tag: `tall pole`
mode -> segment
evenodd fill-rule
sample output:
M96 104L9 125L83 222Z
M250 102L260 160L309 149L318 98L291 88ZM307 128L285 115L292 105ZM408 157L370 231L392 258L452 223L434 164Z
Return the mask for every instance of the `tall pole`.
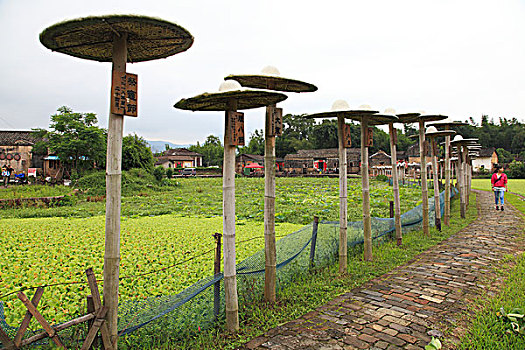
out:
M342 114L338 114L337 121L338 119L338 140L339 162L339 183L340 203L339 222L340 226L339 249L339 274L345 274L347 270L347 191L347 155L344 141L345 141L344 129L345 127L345 119Z
M422 204L423 227L423 231L426 236L430 236L429 225L429 214L428 193L426 157L425 154L425 125L424 121L420 119L419 122L419 133L420 151L421 173Z
M457 176L457 180L459 184L460 200L460 212L461 218L465 218L466 213L465 194L464 186L463 165L463 154L462 145L458 143L457 147L458 153L458 159L456 169Z
M111 106L110 109L108 127L106 173L106 210L105 233L104 276L103 294L104 298L103 302L108 309L106 318L110 334L111 341L115 350L117 347L118 333L117 323L118 315L118 299L119 277L120 251L120 225L121 203L121 175L122 153L123 124L124 116L111 113ZM119 36L114 36L113 44L112 72L126 72L127 52L127 34L123 33Z
M372 246L371 223L369 184L368 163L368 116L363 116L361 122L361 158L362 186L363 208L363 222L364 244L364 261L372 261Z
M237 100L231 99L228 104L225 121L224 146L223 177L223 231L224 243L223 247L224 263L224 280L227 330L234 332L239 331L238 303L236 273L235 232L235 153L236 147L232 145L232 134L230 124L229 111L237 111Z
M445 165L444 163L445 171L445 197L444 220L444 224L448 226L450 222L450 195L451 187L450 189L451 181L451 175L450 152L450 137L448 134L445 138ZM445 130L450 129L446 125Z
M393 193L394 195L394 208L395 212L394 216L395 228L397 244L399 247L402 243L402 238L401 215L400 201L399 186L398 178L397 157L397 153L395 141L395 136L396 130L393 125L393 123L389 123L390 145L391 154L392 170Z
M266 107L265 132L265 155L264 159L265 175L264 219L265 251L265 285L264 294L265 300L271 303L275 303L276 299L276 248L275 225L275 137L272 133L271 122L271 115L276 104Z
M439 195L438 167L437 157L436 150L437 146L435 137L431 137L432 159L433 180L434 194L434 201L435 221L435 225L437 229L441 231L441 207Z

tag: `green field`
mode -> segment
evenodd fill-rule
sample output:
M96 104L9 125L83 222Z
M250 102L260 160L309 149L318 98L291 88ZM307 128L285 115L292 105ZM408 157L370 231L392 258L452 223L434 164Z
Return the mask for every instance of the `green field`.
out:
M102 277L104 241L104 202L87 202L86 196L80 195L75 205L51 208L29 208L0 210L0 214L4 217L0 226L0 250L3 257L0 261L0 296L24 287L75 281L85 281L84 269L93 267L98 279ZM146 192L123 198L123 213L121 229L121 276L128 276L160 269L172 265L214 248L213 232L222 232L222 179L181 179L178 186L164 192ZM323 219L338 220L338 179L286 178L277 180L276 218L279 222L276 229L279 236L293 232L317 215ZM202 278L212 274L213 252L171 269L136 279L126 278L121 281L119 293L122 300L165 294L174 294ZM237 215L237 243L257 236L258 238L237 246L237 260L240 261L264 247L263 230L263 211L264 179L237 179L236 211ZM87 292L83 283L47 288L39 308L50 322L62 322L82 307ZM392 191L385 182L372 182L371 191L372 215L387 218ZM349 221L361 220L361 190L359 180L353 179L349 181ZM7 323L18 324L25 310L15 295L5 298ZM414 208L420 199L419 190L412 188L401 188L402 211ZM23 215L36 218L16 218Z
M525 196L525 179L508 179L508 190L511 192L517 193ZM472 188L477 189L491 191L491 183L490 179L472 179Z

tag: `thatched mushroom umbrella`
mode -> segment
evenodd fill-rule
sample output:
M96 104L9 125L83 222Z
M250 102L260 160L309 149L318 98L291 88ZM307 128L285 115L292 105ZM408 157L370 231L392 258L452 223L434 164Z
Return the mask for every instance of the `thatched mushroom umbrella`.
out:
M397 131L394 127L394 122L389 122L390 149L391 151L392 175L394 202L394 217L396 241L398 246L402 245L402 232L401 213L399 189L399 182L397 168L397 147L396 143L397 137ZM406 113L396 114L394 109L387 109L384 113L394 115L399 119L395 122L404 124L417 122L420 113Z
M455 146L457 149L457 156L458 160L457 169L457 178L459 186L460 198L460 214L463 219L466 215L468 190L467 187L467 169L466 165L468 152L467 147L468 144L476 140L470 139L465 139L460 135L456 135L451 142L451 146Z
M445 166L445 196L444 219L444 224L448 226L450 222L450 196L451 176L452 172L451 168L450 151L450 135L445 135L445 160L444 158ZM451 128L463 125L467 125L467 123L455 121L450 121L445 120L434 123L429 123L429 126L434 126L438 128L442 128L446 131L451 130Z
M346 273L347 255L347 165L346 152L344 142L344 137L345 119L351 119L361 122L361 162L362 184L363 208L364 254L364 259L368 261L372 261L372 246L369 186L368 147L368 138L369 134L368 129L369 122L373 121L377 125L386 123L397 120L397 117L389 115L376 115L377 111L372 111L370 107L365 105L361 106L356 110L351 110L346 101L337 99L334 103L330 112L317 113L306 116L308 118L325 118L338 117L339 151L340 212L340 231L339 254L339 273Z
M189 32L181 26L156 18L132 15L109 15L81 18L62 22L49 27L40 34L40 40L43 45L52 50L76 57L103 62L112 62L113 77L117 72L126 73L126 62L138 62L164 58L185 51L191 47L194 39ZM128 110L121 114L112 113L110 108L108 128L108 141L106 175L106 220L104 270L104 285L103 289L104 303L108 308L106 317L112 341L116 348L117 332L118 283L120 254L120 219L121 197L121 175L123 115L131 112Z
M276 105L274 104L266 107L265 130L265 182L264 215L265 257L265 285L264 296L267 301L274 303L276 299L276 261L275 214L275 165L276 161L275 148L275 136L282 134L282 109L276 109ZM270 66L266 66L262 71L260 75L231 75L224 78L238 81L244 87L286 92L313 92L318 89L315 85L292 79L281 77L277 68Z
M218 93L206 93L187 99L182 99L175 104L174 108L196 111L225 111L224 153L223 168L223 212L224 260L224 280L227 328L231 331L237 331L239 327L236 273L235 238L235 156L236 145L241 143L235 142L234 137L235 118L239 117L237 110L249 109L273 105L286 99L287 95L269 91L243 89L238 82L231 80L222 83ZM242 132L244 137L244 128Z
M435 219L435 225L441 232L441 208L439 196L438 172L437 151L436 137L446 136L450 137L450 136L455 134L455 131L450 131L444 130L439 132L435 126L429 126L426 131L426 136L430 138L431 142L432 162L433 177L434 197Z
M423 227L423 231L426 236L430 236L429 225L429 215L428 194L427 171L426 163L425 144L425 123L434 121L443 120L448 117L441 115L425 114L427 115L421 115L418 117L419 125L419 141L420 151L421 173L422 206Z

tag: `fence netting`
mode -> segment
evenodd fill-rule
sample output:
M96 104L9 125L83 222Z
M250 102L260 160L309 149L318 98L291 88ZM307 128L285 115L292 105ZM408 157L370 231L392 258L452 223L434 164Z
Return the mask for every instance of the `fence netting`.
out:
M163 343L170 340L182 339L213 326L223 321L225 313L223 275L221 274L204 278L176 295L164 295L134 300L124 300L120 302L118 312L118 327L121 338L119 347L135 348L142 341ZM334 263L338 259L339 221L321 221L318 225L314 256L311 262L312 238L313 224L309 224L277 241L277 291L290 286L296 279L304 277L313 267L318 268ZM261 250L237 264L237 279L239 304L245 303L262 298L264 289L265 249ZM372 236L375 241L387 240L395 230L394 218L372 218ZM80 347L88 328L85 324L69 328L58 334L68 348ZM401 215L403 232L422 229L422 205L418 206ZM348 222L348 247L352 248L363 244L363 222ZM5 322L3 305L0 301L0 325L10 338L14 338L17 328L9 325ZM429 199L430 224L434 226L434 197ZM444 190L440 195L440 210L443 217L444 210ZM42 331L26 331L25 338ZM452 186L451 198L459 192ZM35 345L46 344L49 339L45 339Z

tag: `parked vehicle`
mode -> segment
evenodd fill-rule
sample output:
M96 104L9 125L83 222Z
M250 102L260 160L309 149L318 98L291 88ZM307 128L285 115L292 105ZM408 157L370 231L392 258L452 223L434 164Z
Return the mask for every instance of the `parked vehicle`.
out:
M196 174L196 169L194 168L185 168L181 170L181 175L186 176L195 176Z

